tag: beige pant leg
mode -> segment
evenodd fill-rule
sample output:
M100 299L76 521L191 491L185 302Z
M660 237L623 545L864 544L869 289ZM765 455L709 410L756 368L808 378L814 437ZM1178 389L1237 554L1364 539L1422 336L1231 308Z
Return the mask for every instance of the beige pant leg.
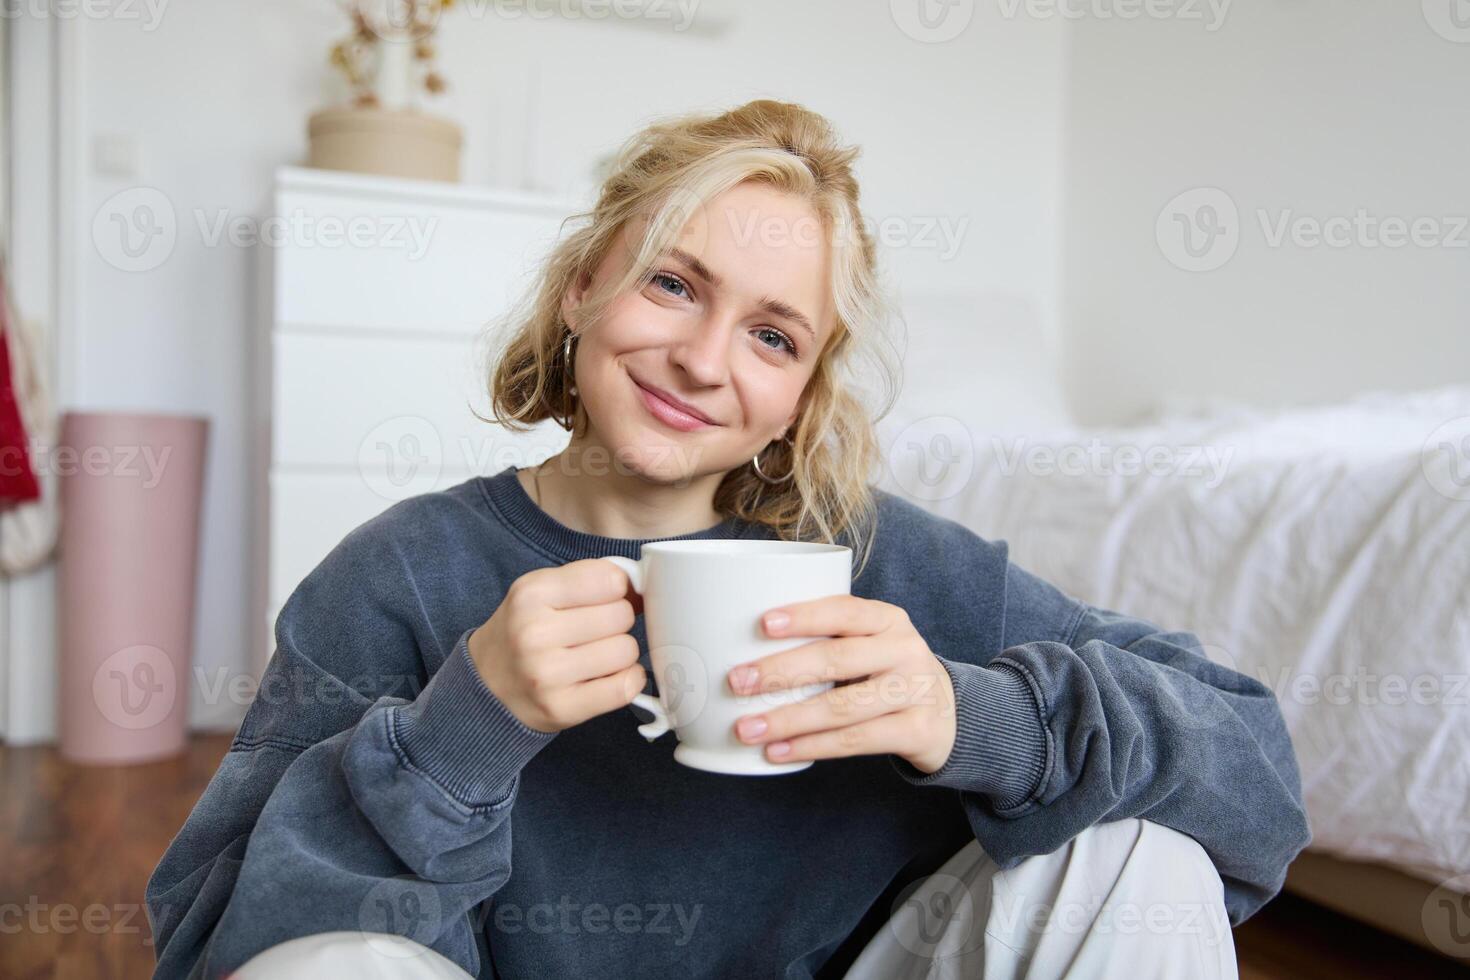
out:
M908 895L847 973L846 980L896 980L924 978L1003 980L1050 980L1064 977L1135 980L1239 977L1219 875L1201 846L1189 836L1149 821L1133 818L1092 826L1051 854L1031 857L1008 871L1000 871L973 841Z
M300 937L269 948L252 958L232 976L232 980L316 980L339 977L367 980L469 980L469 975L444 956L406 937L355 931L340 931Z

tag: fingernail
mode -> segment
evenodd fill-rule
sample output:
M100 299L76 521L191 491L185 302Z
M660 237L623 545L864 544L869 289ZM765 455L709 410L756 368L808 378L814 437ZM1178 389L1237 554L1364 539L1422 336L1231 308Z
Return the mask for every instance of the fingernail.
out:
M732 669L729 676L732 689L738 692L742 692L755 687L758 671L754 667L746 665Z
M779 741L768 746L769 755L776 757L784 756L790 752L790 743L785 741Z
M737 729L741 738L746 739L758 738L768 730L768 725L765 719L757 717L744 719L737 723Z
M774 632L783 628L789 624L790 620L789 615L783 612L772 612L765 615L764 620L765 626L768 632Z

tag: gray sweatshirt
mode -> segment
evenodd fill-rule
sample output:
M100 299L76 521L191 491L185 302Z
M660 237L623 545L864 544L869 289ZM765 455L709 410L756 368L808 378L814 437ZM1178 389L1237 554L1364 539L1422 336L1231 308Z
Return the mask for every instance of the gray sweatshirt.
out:
M511 468L398 503L349 533L294 590L276 620L274 655L226 757L150 879L146 895L161 977L223 976L266 948L302 935L342 930L404 934L481 977L839 977L913 886L974 838L1002 869L1057 848L1094 823L1141 816L1194 837L1217 866L1231 923L1239 924L1281 889L1287 865L1310 840L1296 757L1271 689L1204 657L1197 637L1085 604L1008 561L1007 547L880 490L875 551L851 592L901 606L953 679L958 736L947 764L927 775L892 754L819 761L801 772L761 777L720 776L674 763L672 734L648 744L635 730L647 717L626 706L557 734L527 728L485 687L468 655L467 637L494 612L513 580L530 570L608 554L637 558L644 541L596 536L562 526L530 500ZM732 518L682 539L772 538L771 529ZM632 630L655 693L641 615Z

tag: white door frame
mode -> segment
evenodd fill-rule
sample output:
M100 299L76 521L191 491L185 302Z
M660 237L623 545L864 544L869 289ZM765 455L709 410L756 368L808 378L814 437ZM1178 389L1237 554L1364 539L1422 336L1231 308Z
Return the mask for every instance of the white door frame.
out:
M55 412L74 402L73 346L81 239L78 234L78 207L83 186L82 17L56 17L48 9L8 20L7 55L4 67L11 148L8 255L14 308L34 326L45 355L41 369L47 372ZM32 572L0 581L0 739L13 745L50 741L56 734L57 647L54 561Z

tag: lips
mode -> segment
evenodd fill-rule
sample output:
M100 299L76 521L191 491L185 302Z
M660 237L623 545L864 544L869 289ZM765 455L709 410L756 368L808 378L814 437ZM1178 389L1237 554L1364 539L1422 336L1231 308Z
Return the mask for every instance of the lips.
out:
M709 425L719 425L704 412L657 387L645 384L634 377L633 381L640 391L640 395L651 413L670 426L683 431L690 431Z

